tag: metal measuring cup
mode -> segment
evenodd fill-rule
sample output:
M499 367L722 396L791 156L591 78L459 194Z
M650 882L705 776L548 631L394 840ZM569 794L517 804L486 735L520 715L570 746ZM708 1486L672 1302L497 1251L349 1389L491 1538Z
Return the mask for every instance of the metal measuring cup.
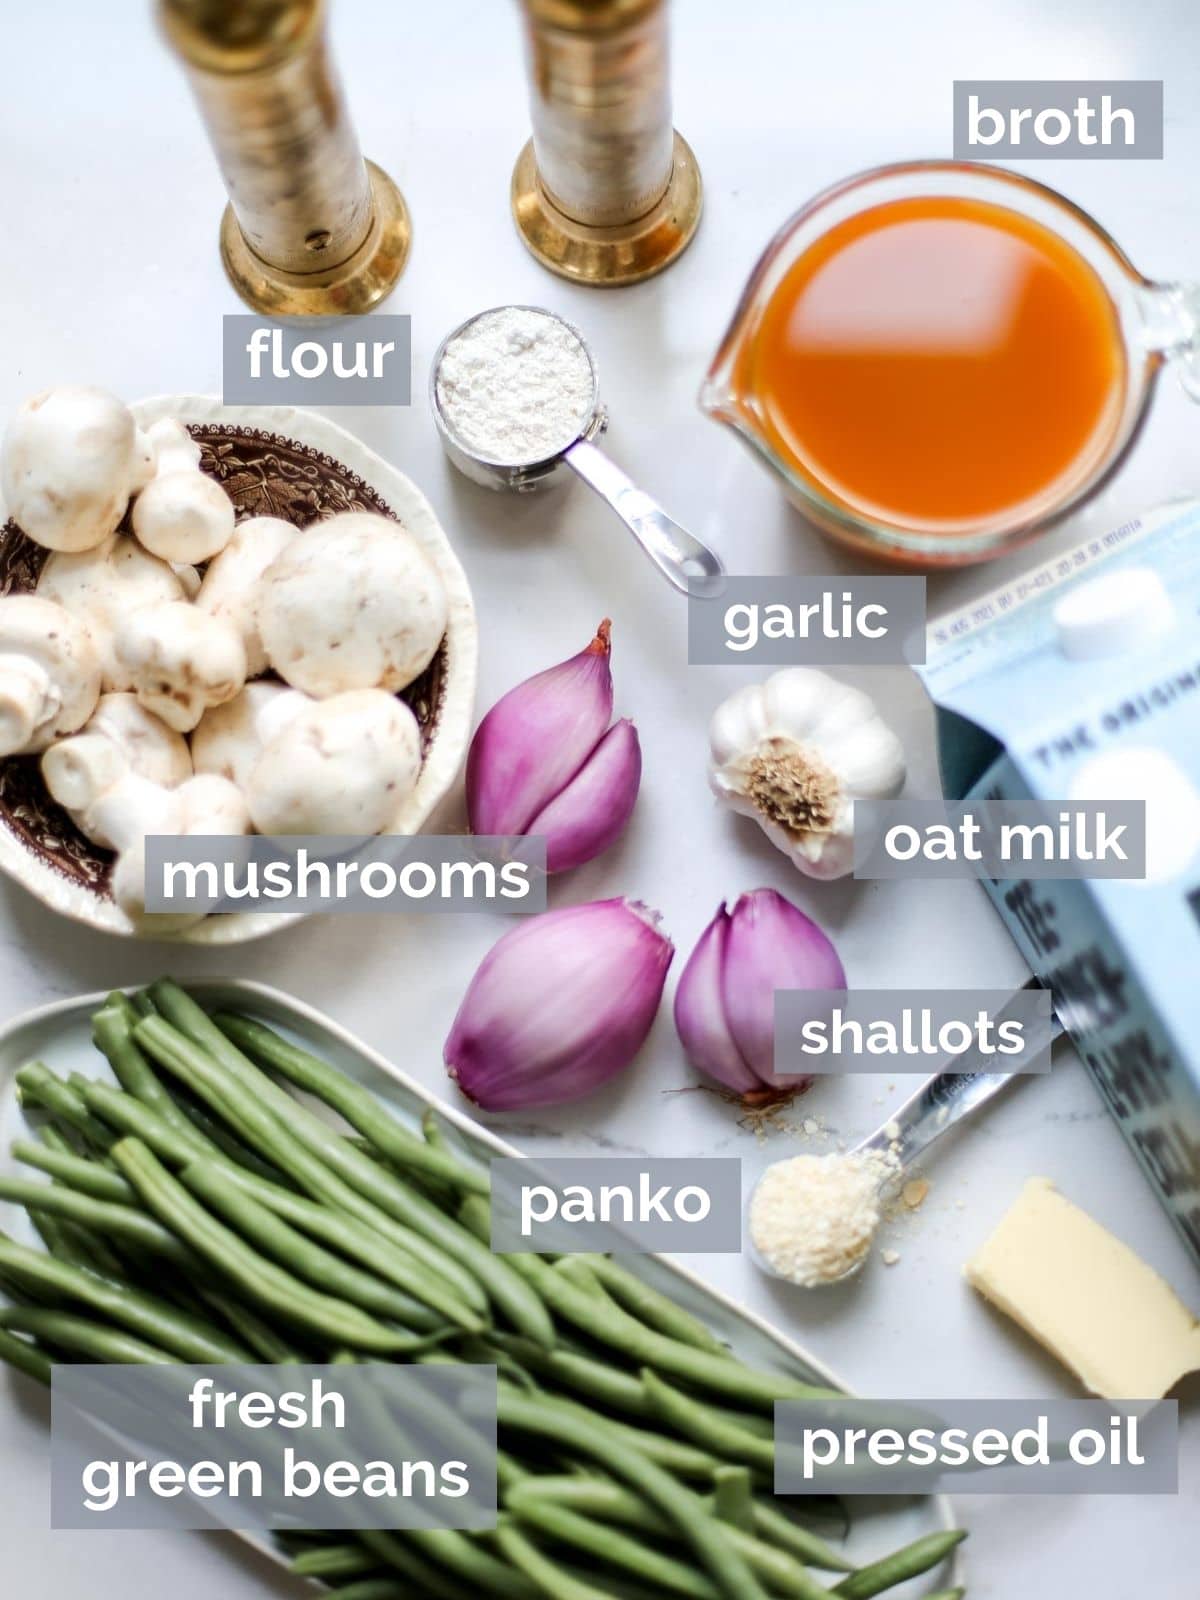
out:
M608 416L599 398L595 363L587 343L573 324L540 306L488 308L463 322L446 336L435 354L430 377L430 403L441 441L451 463L473 481L493 489L530 493L562 479L561 467L569 467L610 505L660 572L680 592L707 598L717 595L723 587L724 569L718 556L676 522L648 495L637 486L593 441L607 428ZM476 321L506 309L526 310L555 321L573 337L587 360L592 380L591 410L579 431L545 458L515 463L495 460L471 448L456 432L444 412L439 393L439 374L446 348Z

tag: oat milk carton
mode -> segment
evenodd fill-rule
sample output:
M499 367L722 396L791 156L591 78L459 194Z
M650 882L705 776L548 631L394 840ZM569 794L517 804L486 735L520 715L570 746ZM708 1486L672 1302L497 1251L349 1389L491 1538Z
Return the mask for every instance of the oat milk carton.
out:
M935 706L943 787L947 799L1145 799L1147 808L1147 873L1145 881L984 881L986 890L1034 972L1047 986L1093 1080L1162 1203L1200 1265L1200 502L1168 506L1085 543L959 612L930 623L926 666L918 669Z

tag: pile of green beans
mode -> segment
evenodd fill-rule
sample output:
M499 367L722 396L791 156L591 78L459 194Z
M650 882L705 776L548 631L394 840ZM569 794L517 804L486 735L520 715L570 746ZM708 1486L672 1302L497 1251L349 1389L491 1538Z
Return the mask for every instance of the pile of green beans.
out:
M146 1364L374 1360L490 1363L498 1367L499 1515L495 1530L298 1534L281 1539L293 1569L339 1600L625 1600L865 1600L940 1566L965 1534L949 1529L857 1567L810 1525L830 1503L804 1499L799 1512L772 1497L774 1401L828 1393L742 1364L702 1322L609 1258L492 1254L487 1173L446 1141L431 1112L417 1134L343 1073L250 1017L206 1013L184 989L164 978L133 998L114 992L93 1019L93 1038L112 1076L62 1078L38 1061L20 1068L16 1082L31 1130L10 1152L34 1177L0 1176L0 1199L24 1206L46 1248L39 1251L0 1235L0 1359L45 1384L57 1359ZM318 1116L294 1091L319 1100L335 1119ZM958 1600L960 1588L927 1599Z

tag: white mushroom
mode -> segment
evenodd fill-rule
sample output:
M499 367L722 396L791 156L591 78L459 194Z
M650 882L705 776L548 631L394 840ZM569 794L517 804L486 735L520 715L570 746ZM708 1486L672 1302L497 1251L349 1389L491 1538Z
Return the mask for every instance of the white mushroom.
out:
M261 577L298 533L292 524L275 517L252 517L238 525L230 541L208 566L196 599L197 606L211 614L227 617L239 630L246 652L248 677L257 677L267 669L267 657L259 634L257 612Z
M420 733L411 709L384 690L372 689L349 692L303 706L265 746L245 790L250 815L257 832L268 834L374 834L384 830L417 780L420 766Z
M187 741L182 735L144 707L133 693L112 693L101 695L94 713L82 732L106 736L121 750L133 771L168 788L177 787L192 775L192 761Z
M102 694L91 718L80 732L55 743L41 757L41 772L49 793L70 815L83 832L85 812L128 772L168 789L176 788L192 775L192 762L186 739L143 708L133 694Z
M42 758L42 778L51 796L66 810L82 834L108 850L116 849L115 840L97 832L93 807L130 773L156 789L176 789L192 775L192 759L185 739L140 706L132 694L101 694L99 705L83 731L51 745Z
M116 632L124 627L130 614L142 605L187 598L186 582L170 566L144 549L135 539L114 534L94 549L75 553L55 552L47 559L37 582L37 594L61 605L85 623L100 656L103 689L121 691L132 687L128 672L118 664L115 647Z
M183 807L179 790L170 790L127 769L83 809L78 818L79 829L96 844L119 853L141 843L148 834L175 834L182 833Z
M155 475L158 467L158 453L156 444L149 431L135 426L134 452L130 486L131 492L135 494L145 487Z
M85 625L56 603L30 594L0 597L0 756L41 752L56 739L81 727L93 713L100 691L100 662Z
M201 472L183 468L155 476L134 502L132 522L135 535L149 551L167 561L190 563L204 562L220 552L233 536L235 521L234 505L220 484Z
M183 807L183 832L188 835L208 835L237 836L251 832L251 822L245 798L241 790L229 780L214 774L201 774L189 778L178 791Z
M0 487L10 516L33 541L52 550L77 551L93 548L114 532L123 517L139 467L132 413L115 397L100 388L65 386L41 392L24 403L10 422L0 452Z
M226 778L244 791L265 744L280 730L288 718L310 703L308 697L274 681L256 681L247 684L239 694L225 704L207 711L191 736L192 761L197 774L213 774Z
M142 705L181 733L195 728L207 708L226 702L239 692L245 680L245 652L235 627L224 619L205 614L183 600L139 608L117 638L117 663L129 673L134 692Z
M441 578L420 546L400 524L373 513L345 513L297 533L263 577L259 601L259 630L271 665L290 685L322 698L351 690L377 687L396 692L414 680L430 663L446 630L447 604Z
M119 853L110 875L110 890L114 900L140 933L165 936L181 932L203 920L203 911L174 911L147 913L145 905L146 850L144 836Z
M163 418L150 425L145 434L153 448L155 456L155 475L162 476L178 471L198 470L201 458L201 449L182 423L172 418Z

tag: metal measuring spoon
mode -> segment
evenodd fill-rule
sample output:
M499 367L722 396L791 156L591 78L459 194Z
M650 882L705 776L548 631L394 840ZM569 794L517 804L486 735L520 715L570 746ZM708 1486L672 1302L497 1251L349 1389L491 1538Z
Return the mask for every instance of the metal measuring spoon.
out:
M1031 1027L1026 1035L1024 1048L1014 1063L1014 1069L1004 1072L943 1071L932 1075L876 1130L846 1152L844 1158L873 1153L891 1156L897 1165L880 1182L880 1192L893 1188L903 1180L905 1168L954 1125L985 1104L1020 1075L1020 1066L1060 1037L1065 1030L1053 1010L1042 1026ZM747 1220L746 1234L752 1260L767 1274L790 1282L756 1250ZM845 1281L859 1273L869 1251L865 1253L845 1272L812 1287L825 1287ZM746 1213L748 1219L758 1189L771 1166L760 1175L747 1202ZM1042 987L1034 978L1023 987L1028 990Z
M490 488L529 493L563 477L560 468L567 465L608 503L624 523L662 575L679 591L708 599L722 592L724 569L718 556L675 521L650 496L636 486L593 441L607 428L608 416L599 399L595 362L586 341L572 323L541 307L493 307L460 323L441 343L433 361L430 384L430 400L438 432L449 459L467 477ZM439 373L447 347L476 321L507 309L524 310L554 321L576 341L588 364L592 378L592 407L583 425L551 454L536 460L513 463L495 460L473 449L456 432L444 412L439 391Z

